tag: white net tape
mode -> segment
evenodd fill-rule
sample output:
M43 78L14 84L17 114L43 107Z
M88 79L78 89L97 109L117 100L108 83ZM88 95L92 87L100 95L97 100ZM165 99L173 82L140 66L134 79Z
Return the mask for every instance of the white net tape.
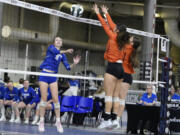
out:
M0 0L0 2L16 6L32 10L44 13L51 15L57 16L63 18L78 22L80 22L94 25L99 26L101 26L100 22L96 20L84 18L76 17L72 15L56 10L40 6L17 0ZM127 28L127 30L129 33L136 34L143 36L154 38L159 38L163 39L167 41L168 41L170 40L163 37L160 36L160 35L147 32L142 31L129 28Z
M4 69L0 69L0 72L5 72L19 74L33 75L40 76L38 75L45 76L57 77L66 78L71 78L80 79L93 80L102 81L105 79L103 78L93 77L77 76L72 75L58 74L53 74L47 73L49 74L45 73L37 72L24 71L16 70ZM165 83L163 82L153 82L145 81L133 80L133 83L148 84L152 84Z

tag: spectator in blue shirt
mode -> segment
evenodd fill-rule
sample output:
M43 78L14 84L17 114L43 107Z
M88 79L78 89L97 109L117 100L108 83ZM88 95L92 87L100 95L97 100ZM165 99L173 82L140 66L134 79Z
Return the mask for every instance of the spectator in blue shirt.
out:
M69 87L70 88L66 90L63 94L63 95L70 96L77 96L79 88L80 88L80 84L79 80L75 79L69 79L68 81Z
M177 88L177 93L180 98L180 87Z
M33 109L36 105L36 93L34 89L30 87L29 86L29 82L28 80L24 80L23 84L23 88L20 88L19 91L20 103L19 101L17 108L18 106L18 117L19 115L19 109L24 108L26 108L25 123L25 124L29 124L29 118L32 107Z
M18 115L17 107L19 99L18 94L18 90L17 88L13 86L13 81L9 81L7 84L7 88L5 90L5 94L4 98L5 102L4 100L4 105L8 105L12 107L12 111L11 118L9 122L21 123L20 122L20 117ZM15 121L14 113L16 113L16 119Z
M153 85L147 85L147 90L142 96L140 100L140 104L146 105L149 106L155 105L157 100L157 96L156 95L152 93L153 89Z
M6 121L5 114L4 102L5 88L4 86L0 86L0 104L1 116L0 121Z
M177 94L175 89L173 85L171 87L170 95L170 99L173 100L180 100L180 96Z

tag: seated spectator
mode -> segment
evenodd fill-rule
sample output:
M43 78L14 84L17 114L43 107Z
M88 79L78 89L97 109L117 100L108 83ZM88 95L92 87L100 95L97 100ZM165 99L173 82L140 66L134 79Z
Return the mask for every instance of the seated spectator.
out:
M152 93L153 89L153 85L147 85L147 90L142 96L139 103L145 105L150 106L155 105L157 100L157 96L156 95Z
M79 80L75 79L69 79L68 81L69 87L63 94L63 95L70 96L77 96L78 95L79 87L80 89L80 84Z
M20 114L19 113L19 109L24 108L26 109L25 122L23 123L28 124L29 124L29 119L32 108L34 108L36 105L36 93L34 89L30 87L29 86L29 82L28 80L24 80L23 86L24 87L19 90L20 102L19 101L17 108L18 116L18 118Z
M180 87L177 88L177 93L180 98Z
M40 116L40 111L39 106L40 108L39 104L41 97L40 89L39 88L38 93L36 97L36 102L37 106L36 109L36 113L34 119L32 123L34 125L38 124L38 123ZM55 109L54 108L54 106L51 93L50 88L48 88L47 99L46 111L47 110Z
M103 99L101 98L105 98L105 92L103 87L102 86L94 93L94 97L97 97Z
M170 99L173 100L180 100L180 96L177 94L175 89L173 85L171 87L170 95Z
M12 107L12 111L11 118L9 122L21 123L20 122L20 117L18 116L18 112L16 108L17 108L18 102L19 101L18 94L18 90L17 88L13 86L13 81L9 81L7 84L7 88L5 89L4 104L4 105L8 105ZM14 115L16 112L16 121Z
M24 80L25 79L21 78L19 80L19 84L18 82L17 86L14 87L18 87L16 88L20 89L24 87L23 83L24 85Z
M5 113L4 100L5 91L5 87L3 86L4 85L0 86L0 104L1 116L0 121L6 121Z

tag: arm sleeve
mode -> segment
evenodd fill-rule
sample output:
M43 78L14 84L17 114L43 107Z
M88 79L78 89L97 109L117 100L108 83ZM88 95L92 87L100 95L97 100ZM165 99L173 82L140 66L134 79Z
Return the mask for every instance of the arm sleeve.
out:
M21 89L24 89L22 88L18 90L18 96L21 102L22 100L23 102L23 98L21 93Z
M106 15L107 21L112 31L113 30L114 30L116 26L116 25L113 21L108 13Z
M154 95L154 101L152 102L156 102L157 101L157 97L158 96Z
M13 101L20 102L20 97L19 96L18 89L16 88L14 88L15 92L15 97L14 95Z
M145 94L143 94L140 100L145 101Z
M68 69L68 71L71 70L70 67L69 62L68 64L67 58L65 54L62 54L62 61L67 71Z
M40 102L40 97L38 93L36 96L36 100L35 101L36 103Z
M116 34L114 33L113 32L105 21L100 14L97 14L97 16L99 20L102 25L102 27L103 27L105 31L108 36L108 37L112 38L116 38Z
M30 103L31 104L35 103L36 101L36 93L34 89L32 87L31 89L31 93L32 99Z
M60 54L60 50L59 50L55 47L53 46L55 45L50 45L48 48L49 51L54 54Z
M38 88L38 93L36 93L35 103L36 101L36 103L40 102L40 98L41 96L40 92L40 88Z
M8 89L5 89L4 96L4 100L7 100L9 97L7 90Z
M5 88L4 87L0 87L1 91L2 96L1 94L0 97L3 98L4 98L5 92Z

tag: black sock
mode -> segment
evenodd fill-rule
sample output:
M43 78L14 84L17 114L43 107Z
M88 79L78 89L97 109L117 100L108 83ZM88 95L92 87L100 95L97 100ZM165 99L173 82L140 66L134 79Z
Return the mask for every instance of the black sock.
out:
M111 115L111 119L114 120L118 119L117 118L117 114L113 113Z
M111 119L111 114L104 113L104 116L103 117L106 122L108 120Z

